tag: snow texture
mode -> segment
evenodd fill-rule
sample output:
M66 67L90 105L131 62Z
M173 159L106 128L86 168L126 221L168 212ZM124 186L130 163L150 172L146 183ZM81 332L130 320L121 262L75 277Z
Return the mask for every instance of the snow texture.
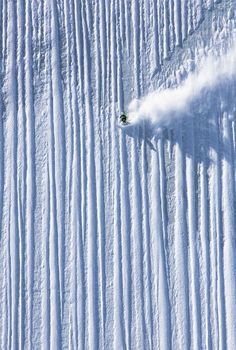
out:
M102 349L159 350L236 349L236 171L236 79L228 73L227 79L222 79L221 67L228 72L227 54L232 48L236 24L236 0L24 0L0 0L0 160L0 349L70 349L87 350ZM119 115L136 99L142 103L156 94L168 111L165 117L170 121L154 131L141 112L141 122L122 128L118 126ZM210 54L217 58L212 67L203 64ZM212 84L212 70L219 67L217 83ZM163 98L170 94L174 96L175 106ZM155 108L149 119L160 117ZM192 80L197 82L197 95L192 88ZM171 119L176 112L180 117Z
M150 93L139 100L135 99L129 104L128 111L128 119L131 124L134 125L143 121L150 121L151 127L167 125L170 127L171 121L176 118L182 118L185 113L190 114L190 108L193 102L197 99L203 98L205 92L212 90L220 84L227 84L229 80L234 79L236 74L236 53L235 38L233 41L228 42L234 47L220 57L215 56L211 54L201 62L201 67L193 73L190 72L185 80L179 86L166 88L165 90L158 90ZM215 42L213 46L217 46Z

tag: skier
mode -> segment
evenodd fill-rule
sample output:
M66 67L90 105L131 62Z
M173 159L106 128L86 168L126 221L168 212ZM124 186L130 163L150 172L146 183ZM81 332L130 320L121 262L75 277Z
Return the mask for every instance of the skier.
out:
M125 125L128 124L127 119L127 118L126 114L122 113L120 116L120 119L121 123Z

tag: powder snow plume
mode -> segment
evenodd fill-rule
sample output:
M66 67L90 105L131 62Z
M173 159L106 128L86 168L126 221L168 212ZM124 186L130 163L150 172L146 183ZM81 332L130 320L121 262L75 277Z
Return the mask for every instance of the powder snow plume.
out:
M198 97L204 90L211 89L221 81L232 78L236 72L236 44L224 55L217 57L210 55L204 59L199 70L189 74L185 81L175 88L169 88L164 90L160 90L152 92L140 99L131 101L128 108L128 115L132 124L137 124L142 121L149 121L151 124L160 126L169 124L174 119L180 118L184 113L189 112L189 108L194 99Z

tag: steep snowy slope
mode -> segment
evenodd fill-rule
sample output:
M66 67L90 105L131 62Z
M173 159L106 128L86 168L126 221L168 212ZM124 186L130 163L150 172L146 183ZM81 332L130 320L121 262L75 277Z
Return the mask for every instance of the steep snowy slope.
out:
M236 24L236 0L36 0L0 0L1 99L0 104L0 224L0 349L180 349L236 349L236 266L235 233L236 185L235 162L236 157L235 81L225 82L201 95L187 114L155 135L142 124L125 131L118 127L117 118L133 98L139 98L161 86L165 88L180 84L190 69L188 62L198 63L203 53L228 46Z

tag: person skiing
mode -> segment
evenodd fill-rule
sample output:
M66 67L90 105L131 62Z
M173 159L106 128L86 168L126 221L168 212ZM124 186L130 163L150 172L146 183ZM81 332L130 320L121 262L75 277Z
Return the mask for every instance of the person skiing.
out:
M128 124L127 119L127 118L126 114L122 113L120 116L120 120L122 123L123 124Z

